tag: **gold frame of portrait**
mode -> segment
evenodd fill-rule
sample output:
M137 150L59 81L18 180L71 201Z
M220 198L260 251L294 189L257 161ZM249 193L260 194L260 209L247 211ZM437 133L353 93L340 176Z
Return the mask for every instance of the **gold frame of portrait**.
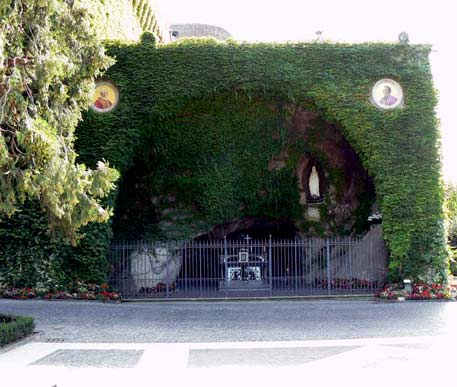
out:
M95 87L93 100L90 106L92 110L98 113L107 113L111 111L117 107L119 103L119 90L116 85L112 82L108 80L102 79L104 80L95 80ZM94 105L100 98L106 99L112 104L105 108L100 108ZM111 102L111 98L106 98L101 95L103 90L99 90L100 95L97 99L95 98L97 94L97 89L101 89L99 88L104 87L108 90L108 93L111 93L113 97Z

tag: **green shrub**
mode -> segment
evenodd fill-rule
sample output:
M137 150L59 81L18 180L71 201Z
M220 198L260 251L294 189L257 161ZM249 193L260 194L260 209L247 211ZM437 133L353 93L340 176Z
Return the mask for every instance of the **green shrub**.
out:
M9 219L0 219L0 282L7 287L26 287L51 289L55 287L65 285L72 281L77 280L90 283L94 282L100 284L106 281L107 266L106 255L107 246L111 237L110 223L104 224L90 224L82 228L81 233L85 235L76 248L61 242L57 239L53 240L50 235L46 220L38 204L34 202L27 202L22 210Z
M0 347L4 346L10 343L14 342L31 334L35 328L34 319L30 317L17 316L9 315L4 315L0 314Z
M457 276L457 248L453 248L451 247L450 266L450 270L452 274L452 275Z
M448 238L448 242L450 246L451 250L450 265L450 270L453 275L457 277L457 184L453 183L447 183L445 188L445 207L446 225Z
M453 183L446 184L445 197L445 212L447 223L447 231L449 242L453 247L457 247L457 184Z

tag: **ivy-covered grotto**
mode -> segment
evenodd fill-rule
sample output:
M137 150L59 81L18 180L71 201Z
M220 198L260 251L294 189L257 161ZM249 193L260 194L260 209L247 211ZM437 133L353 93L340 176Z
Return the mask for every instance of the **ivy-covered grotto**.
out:
M31 262L35 254L47 258L45 270L55 270L63 276L99 281L107 275L106 255L111 241L125 239L160 240L221 240L225 237L236 239L245 234L260 238L293 238L363 236L379 222L388 257L388 274L391 281L406 278L442 283L447 279L448 262L443 223L443 198L437 122L434 109L436 102L428 58L430 47L425 45L371 43L351 44L321 42L284 44L221 42L209 39L191 39L160 45L146 33L140 42L106 42L107 53L117 61L98 81L104 85L98 92L99 104L86 112L76 132L79 161L91 166L101 159L108 160L122 175L117 187L108 200L115 212L111 222L86 226L78 246L72 247L51 239L44 231L45 223L36 212L33 204L9 221L0 223L2 242L0 252L11 261ZM102 99L114 98L108 106Z

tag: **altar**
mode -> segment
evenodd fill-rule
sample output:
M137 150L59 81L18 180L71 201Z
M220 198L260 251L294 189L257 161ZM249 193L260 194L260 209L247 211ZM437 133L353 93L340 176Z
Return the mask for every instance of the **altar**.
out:
M269 290L269 284L267 280L267 260L264 256L249 252L249 248L240 248L237 254L225 255L220 257L221 265L223 265L224 280L219 281L219 290Z

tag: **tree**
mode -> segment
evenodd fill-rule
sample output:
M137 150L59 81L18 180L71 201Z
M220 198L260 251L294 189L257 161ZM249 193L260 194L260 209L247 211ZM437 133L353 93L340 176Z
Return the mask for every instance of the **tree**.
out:
M69 237L74 243L79 228L90 222L103 222L108 220L112 211L101 203L113 188L119 174L105 162L99 161L94 170L76 162L77 155L74 149L74 132L83 111L89 106L94 89L94 79L114 61L104 54L103 47L95 35L97 16L90 11L90 1L78 0L3 0L0 4L0 216L10 216L20 209L26 200L36 200L47 215L50 231Z

